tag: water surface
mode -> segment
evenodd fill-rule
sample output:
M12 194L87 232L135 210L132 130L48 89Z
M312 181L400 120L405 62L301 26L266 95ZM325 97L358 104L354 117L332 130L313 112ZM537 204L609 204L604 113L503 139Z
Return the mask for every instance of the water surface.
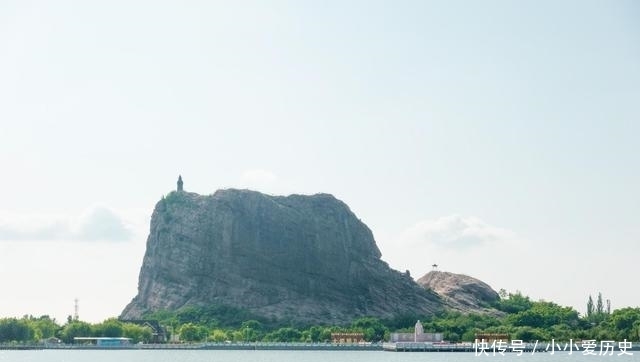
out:
M296 351L208 350L44 350L18 351L2 350L0 354L0 362L383 362L476 362L485 361L568 362L601 361L640 362L640 351L634 351L632 356L616 356L617 352L612 356L586 356L575 352L571 355L556 352L553 356L549 353L528 353L518 356L513 353L507 353L503 356L477 356L473 353L408 353L373 351Z

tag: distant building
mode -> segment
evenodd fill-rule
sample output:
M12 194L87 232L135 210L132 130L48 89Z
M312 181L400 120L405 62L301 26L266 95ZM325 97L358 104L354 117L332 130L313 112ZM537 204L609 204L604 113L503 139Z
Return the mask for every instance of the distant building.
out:
M116 347L127 346L131 344L131 338L119 337L74 337L74 343L79 343L90 344L94 345L98 347Z
M341 343L357 343L364 342L364 337L363 333L349 333L346 332L342 333L331 333L332 343L338 344Z
M60 344L62 341L59 339L55 337L51 337L41 340L41 344L42 343L46 345L56 344Z
M414 328L414 333L391 333L390 338L390 342L443 342L443 333L424 333L423 327L420 321L418 320Z

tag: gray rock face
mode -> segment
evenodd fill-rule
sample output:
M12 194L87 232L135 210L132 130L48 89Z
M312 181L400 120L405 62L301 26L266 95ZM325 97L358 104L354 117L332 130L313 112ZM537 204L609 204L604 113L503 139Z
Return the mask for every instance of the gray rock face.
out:
M479 280L466 275L447 272L436 271L432 271L417 280L418 284L439 294L448 306L459 311L468 312L472 311L476 312L487 311L485 312L496 313L495 309L491 308L492 304L499 300L499 294L485 283Z
M408 313L430 314L443 309L442 302L437 295L422 288L409 277L392 269L383 261L369 228L356 217L345 204L328 194L279 196L270 196L251 191L229 189L207 196L184 192L173 192L157 204L153 213L147 247L139 277L138 294L121 314L124 319L136 319L146 312L162 309L175 310L188 305L227 305L247 309L255 314L275 319L305 322L344 323L358 316L390 317Z

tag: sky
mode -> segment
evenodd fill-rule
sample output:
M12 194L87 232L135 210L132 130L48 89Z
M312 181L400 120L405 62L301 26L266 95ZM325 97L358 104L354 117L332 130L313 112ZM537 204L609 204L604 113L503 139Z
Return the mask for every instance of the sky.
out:
M640 3L633 1L160 1L8 1L0 2L0 270L0 317L49 314L61 322L74 313L74 300L78 298L80 319L95 322L118 315L135 294L153 207L160 198L174 189L178 174L183 175L185 190L207 195L224 188L247 188L274 195L330 193L347 203L353 212L370 227L386 262L418 279L438 264L439 270L472 275L494 287L568 305L584 313L588 296L601 292L614 308L640 305L640 292L634 284L640 247Z

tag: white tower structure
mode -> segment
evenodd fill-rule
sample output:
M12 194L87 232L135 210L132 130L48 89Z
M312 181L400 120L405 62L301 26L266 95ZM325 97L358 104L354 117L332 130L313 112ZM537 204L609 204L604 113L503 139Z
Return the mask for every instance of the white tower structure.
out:
M415 325L414 336L414 342L422 342L423 340L423 333L424 335L423 327L419 319Z

